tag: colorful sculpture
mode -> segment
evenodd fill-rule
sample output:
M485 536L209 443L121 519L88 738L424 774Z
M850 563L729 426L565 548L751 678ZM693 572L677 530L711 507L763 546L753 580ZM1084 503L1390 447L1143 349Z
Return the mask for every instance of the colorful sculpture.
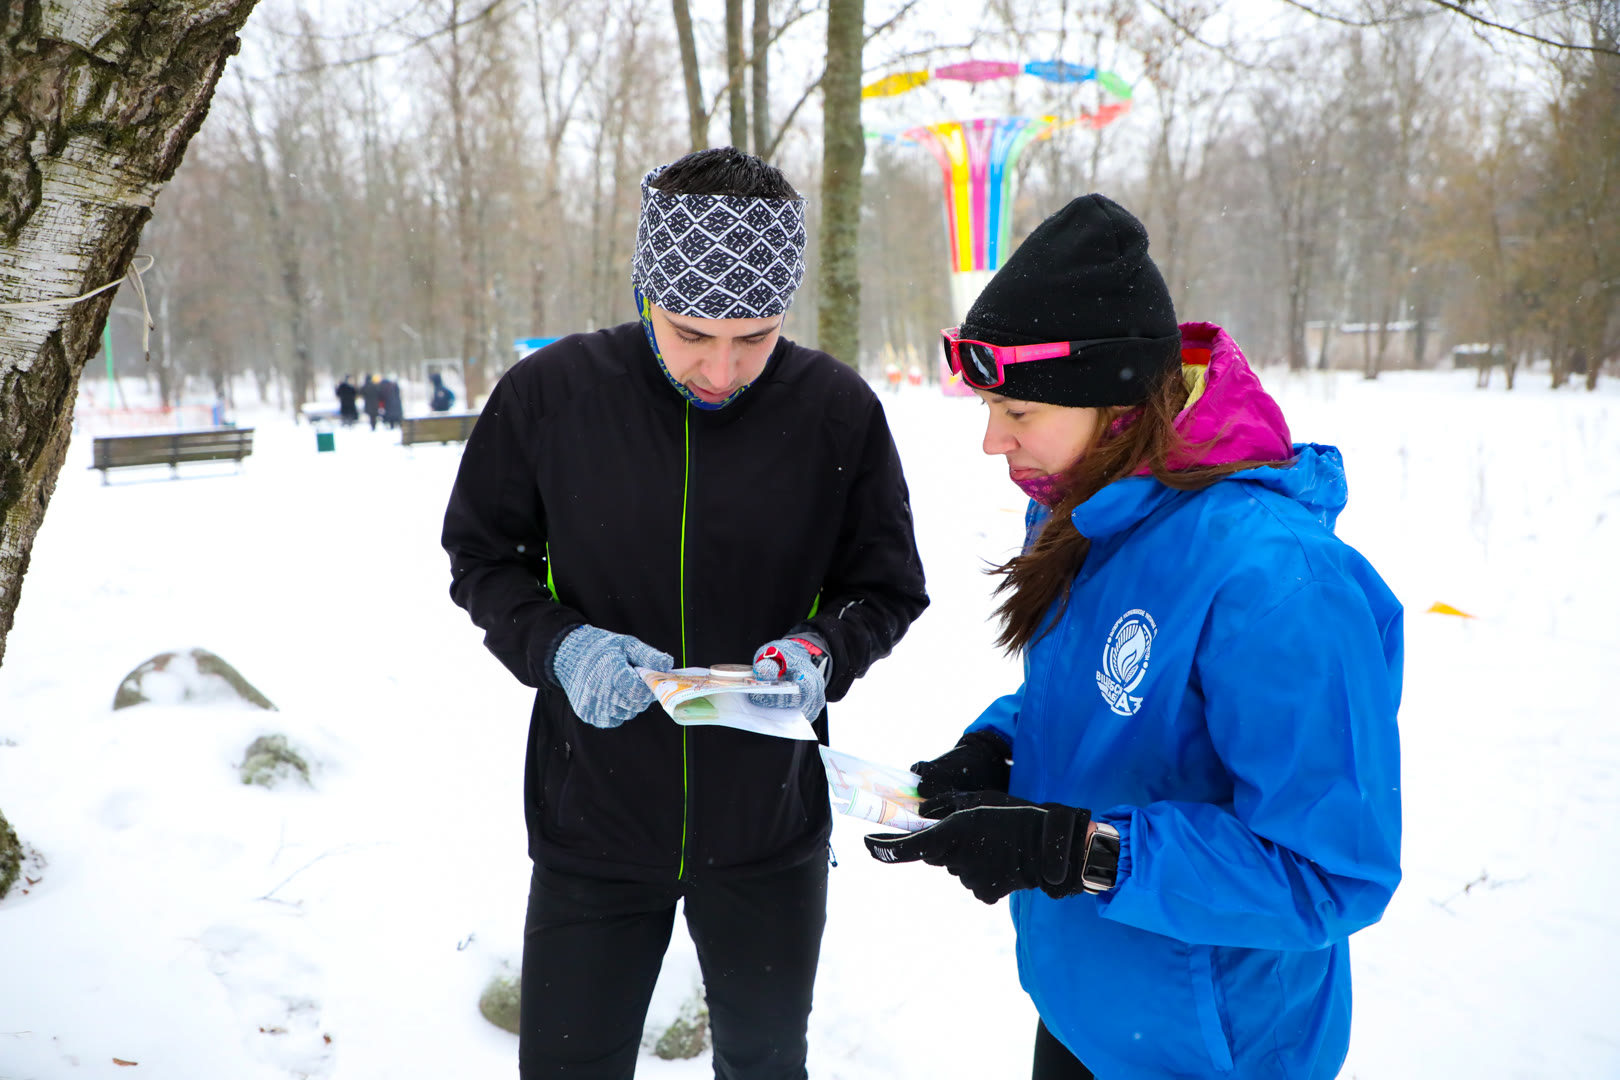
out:
M940 79L976 83L1028 75L1051 82L1073 84L1092 81L1113 100L1069 118L1015 116L944 121L895 132L867 131L868 138L928 148L941 168L954 316L960 320L1011 249L1012 214L1018 157L1033 140L1050 138L1059 129L1076 125L1098 130L1117 120L1130 108L1131 87L1116 74L1058 60L1025 63L972 59L935 69L894 73L863 88L863 98L894 97ZM941 378L945 393L971 393L950 378Z
M942 171L945 217L952 275L953 308L962 315L1010 249L1011 211L1018 157L1032 140L1049 135L1055 124L1054 118L1008 117L945 122L909 129L906 138L929 149Z
M1022 72L1022 66L1015 62L975 60L968 60L936 69L933 73L933 78L963 81L971 83L975 83L1016 76Z
M930 80L930 72L923 70L893 74L866 86L862 90L862 98L888 97L900 95L925 84Z

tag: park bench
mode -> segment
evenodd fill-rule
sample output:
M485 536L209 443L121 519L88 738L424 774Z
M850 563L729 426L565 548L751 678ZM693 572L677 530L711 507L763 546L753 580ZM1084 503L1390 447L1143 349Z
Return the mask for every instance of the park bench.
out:
M109 469L167 464L178 477L178 466L183 463L229 460L239 463L252 452L253 428L216 428L205 430L169 433L95 437L93 445L93 469L101 470L103 484L107 483Z
M1505 347L1500 344L1474 343L1455 346L1452 351L1453 367L1457 369L1472 367L1477 369L1476 386L1482 388L1488 386L1491 368L1496 367L1507 367L1507 353Z
M341 411L339 406L326 403L312 403L304 403L301 409L299 415L303 421L314 426L322 424L336 424L341 422Z
M407 446L419 443L439 443L466 442L478 417L477 413L439 414L430 416L406 418L402 420L402 431L401 444Z

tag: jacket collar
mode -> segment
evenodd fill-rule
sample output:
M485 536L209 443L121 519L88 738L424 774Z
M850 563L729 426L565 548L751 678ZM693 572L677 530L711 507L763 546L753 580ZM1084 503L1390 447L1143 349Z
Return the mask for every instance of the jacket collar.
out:
M621 340L628 351L627 364L636 371L654 400L660 404L685 410L690 404L679 390L673 385L652 349L639 321L625 324L615 329L626 332ZM689 410L694 423L710 426L723 426L734 422L750 410L761 389L777 375L785 357L795 345L783 335L778 341L761 374L737 397L721 409L706 410L693 407Z
M1188 453L1171 459L1171 468L1182 469L1197 465L1219 465L1242 461L1285 461L1296 456L1287 424L1278 405L1264 389L1235 342L1221 327L1210 323L1186 323L1181 326L1183 341L1183 370L1192 393L1174 425L1189 445ZM1094 540L1122 532L1185 493L1160 485L1145 467L1135 475L1108 485L1074 510L1070 517L1078 531ZM1260 469L1235 474L1236 479L1251 479L1257 473L1272 473L1278 470Z
M1241 461L1280 461L1291 457L1291 435L1281 410L1262 385L1236 343L1226 331L1213 323L1186 323L1181 325L1183 372L1192 393L1174 425L1189 447L1188 453L1171 459L1172 469L1182 469L1197 465L1218 465ZM1145 468L1136 475L1148 475Z

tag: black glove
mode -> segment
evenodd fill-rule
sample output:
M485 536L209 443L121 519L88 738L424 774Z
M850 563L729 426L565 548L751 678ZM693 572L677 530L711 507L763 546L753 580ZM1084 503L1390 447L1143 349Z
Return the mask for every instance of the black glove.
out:
M864 837L872 857L885 862L923 861L945 867L984 903L993 904L1017 889L1039 888L1055 899L1083 891L1080 880L1090 811L1052 803L1036 804L995 791L956 792L926 801L920 809L924 816L943 818L938 824L911 834L875 834Z
M1000 735L989 729L966 733L953 749L933 760L914 763L910 770L919 776L918 792L925 800L952 792L1006 791L1009 782L1011 749Z

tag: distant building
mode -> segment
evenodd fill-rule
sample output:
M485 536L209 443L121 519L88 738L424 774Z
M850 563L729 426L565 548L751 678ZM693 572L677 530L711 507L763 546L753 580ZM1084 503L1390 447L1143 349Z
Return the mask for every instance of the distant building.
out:
M1310 367L1365 371L1369 365L1369 358L1377 356L1379 326L1376 322L1366 323L1311 321L1306 324L1306 349ZM1419 367L1434 368L1450 354L1442 348L1438 326L1432 322L1421 328L1416 320L1402 320L1385 323L1386 340L1380 370L1401 370ZM1421 363L1417 360L1419 348L1423 354Z

